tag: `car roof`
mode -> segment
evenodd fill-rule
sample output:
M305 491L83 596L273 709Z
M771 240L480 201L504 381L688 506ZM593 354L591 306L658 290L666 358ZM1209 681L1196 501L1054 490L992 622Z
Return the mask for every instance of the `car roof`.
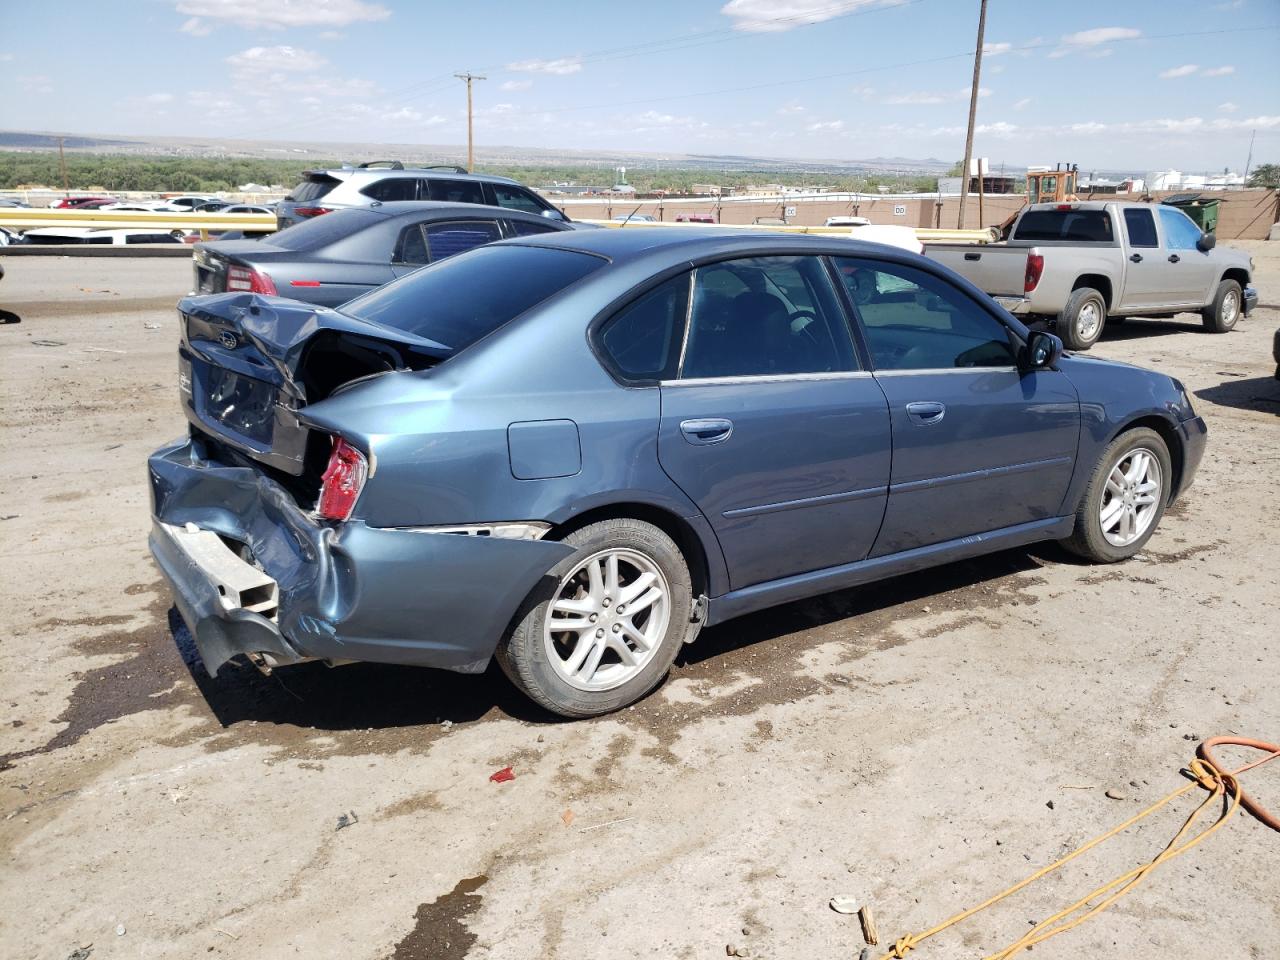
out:
M441 169L407 167L400 169L382 167L374 168L337 168L306 170L303 174L304 179L311 176L327 176L337 179L345 179L358 176L378 179L387 178L437 178L470 180L480 182L497 182L509 184L520 185L516 180L496 175L469 173L459 173Z

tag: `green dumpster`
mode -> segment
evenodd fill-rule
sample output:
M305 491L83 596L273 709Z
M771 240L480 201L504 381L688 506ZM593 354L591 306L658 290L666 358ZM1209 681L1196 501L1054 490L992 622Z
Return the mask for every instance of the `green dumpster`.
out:
M1219 215L1218 209L1220 200L1216 199L1202 199L1199 194L1182 194L1165 198L1161 203L1176 207L1187 215L1204 233L1212 233L1216 231Z

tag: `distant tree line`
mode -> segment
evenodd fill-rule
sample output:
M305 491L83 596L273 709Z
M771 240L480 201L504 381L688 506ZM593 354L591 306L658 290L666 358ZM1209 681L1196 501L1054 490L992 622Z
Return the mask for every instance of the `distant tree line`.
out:
M70 189L102 188L108 191L193 192L233 191L247 183L290 187L300 179L303 170L340 166L342 161L317 159L308 160L198 157L175 157L75 152L66 155L67 177ZM766 169L718 170L661 166L657 169L635 167L628 170L628 181L641 195L663 191L676 194L692 193L693 184L716 184L727 190L765 183L794 187L817 186L839 191L872 191L883 185L896 192L929 191L936 188L936 177L885 172L861 175ZM479 165L476 171L505 176L538 188L563 181L609 188L615 180L615 170L609 165L588 166ZM35 185L61 189L62 176L57 152L0 151L0 190Z

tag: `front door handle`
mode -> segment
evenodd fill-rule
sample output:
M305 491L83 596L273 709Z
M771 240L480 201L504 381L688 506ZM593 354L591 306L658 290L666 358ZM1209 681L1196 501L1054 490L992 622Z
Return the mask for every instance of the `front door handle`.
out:
M1180 262L1180 257L1176 254L1172 254L1168 257L1168 261L1172 263L1176 263Z
M1142 262L1143 258L1139 253L1133 253L1129 258L1130 261L1134 263L1138 263Z
M726 440L731 436L733 429L733 422L727 419L711 418L685 420L681 422L680 429L684 437L689 443L697 445L710 445L720 443Z
M928 425L940 422L945 416L945 405L939 402L913 402L906 405L906 412L915 422L921 425Z

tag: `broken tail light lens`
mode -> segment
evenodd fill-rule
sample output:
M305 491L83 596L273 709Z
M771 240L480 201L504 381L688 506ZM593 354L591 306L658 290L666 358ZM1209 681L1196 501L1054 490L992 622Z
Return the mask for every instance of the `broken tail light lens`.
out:
M368 472L367 460L363 454L341 437L334 437L329 461L323 476L317 511L319 516L327 520L345 521L349 518L366 480Z
M276 286L270 277L251 268L233 264L228 267L226 278L226 291L231 292L250 292L273 296L278 295Z
M1030 293L1035 289L1039 282L1043 273L1044 265L1044 257L1039 254L1028 254L1026 264L1024 283L1024 293Z

